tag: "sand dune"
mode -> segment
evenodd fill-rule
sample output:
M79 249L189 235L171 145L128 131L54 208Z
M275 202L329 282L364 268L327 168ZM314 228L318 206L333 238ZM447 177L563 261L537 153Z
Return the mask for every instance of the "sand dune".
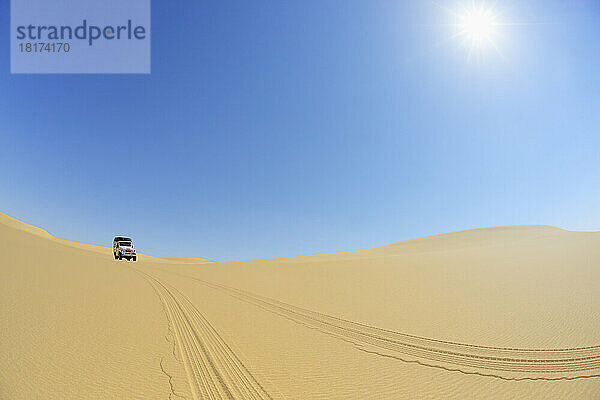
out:
M0 399L122 398L133 399L255 399L278 398L300 399L497 398L600 398L600 233L570 232L547 226L516 226L468 230L359 251L237 263L219 263L201 259L159 259L142 255L137 263L112 260L111 249L57 239L42 230L0 214L0 266L3 278L0 282Z

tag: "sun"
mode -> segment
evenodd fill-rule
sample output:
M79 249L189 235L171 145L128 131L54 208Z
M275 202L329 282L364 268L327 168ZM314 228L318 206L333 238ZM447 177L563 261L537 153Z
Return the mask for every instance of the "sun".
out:
M438 43L457 41L461 47L467 50L469 61L473 58L480 62L491 56L493 60L506 59L503 48L510 36L510 28L517 26L526 26L544 22L538 21L515 20L510 17L511 11L506 4L500 5L500 0L453 0L454 6L444 4L437 0L430 0L435 7L445 13L446 22L439 25L449 28L447 37L441 39Z
M474 9L467 12L463 18L462 24L462 30L465 36L466 36L473 42L481 42L490 40L494 29L494 16L490 11L478 9Z
M498 24L499 26L498 16L491 7L486 7L482 4L478 5L472 5L471 8L466 9L462 12L457 14L459 20L457 25L459 29L457 36L463 38L470 45L471 49L480 49L485 46L490 45L494 45L494 38Z

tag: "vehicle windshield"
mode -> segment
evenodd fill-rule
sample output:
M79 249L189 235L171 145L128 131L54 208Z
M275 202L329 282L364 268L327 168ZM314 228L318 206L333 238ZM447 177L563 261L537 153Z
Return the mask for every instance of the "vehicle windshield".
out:
M121 242L120 241L119 246L124 247L132 247L132 243L130 242Z

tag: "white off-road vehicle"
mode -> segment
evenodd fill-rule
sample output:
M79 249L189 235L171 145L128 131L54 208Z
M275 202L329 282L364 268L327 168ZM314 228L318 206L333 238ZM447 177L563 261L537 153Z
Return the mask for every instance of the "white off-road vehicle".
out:
M115 259L121 260L124 258L129 261L130 260L137 261L137 255L132 243L132 239L127 237L116 236L113 241L113 254Z

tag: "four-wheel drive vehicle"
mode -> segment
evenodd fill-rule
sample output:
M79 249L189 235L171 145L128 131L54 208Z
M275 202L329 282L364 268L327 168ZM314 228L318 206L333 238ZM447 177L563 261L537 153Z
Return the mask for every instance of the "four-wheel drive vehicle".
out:
M121 260L124 258L129 261L130 260L137 261L137 255L132 243L132 239L127 237L122 237L118 236L113 239L113 254L115 259Z

